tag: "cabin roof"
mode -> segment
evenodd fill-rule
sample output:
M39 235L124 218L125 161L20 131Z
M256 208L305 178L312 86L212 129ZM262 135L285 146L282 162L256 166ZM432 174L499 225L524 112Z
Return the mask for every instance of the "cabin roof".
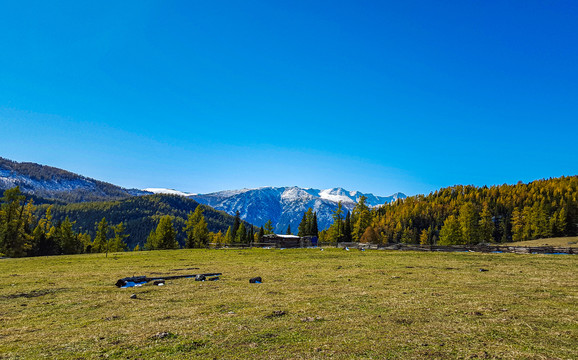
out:
M267 234L269 235L265 235L265 237L277 237L285 239L300 239L300 237L295 235L291 235L277 234Z

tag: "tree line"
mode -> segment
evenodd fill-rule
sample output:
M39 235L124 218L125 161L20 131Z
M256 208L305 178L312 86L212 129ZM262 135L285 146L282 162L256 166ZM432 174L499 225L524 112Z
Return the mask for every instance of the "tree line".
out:
M321 232L319 238L323 242L358 241L379 244L398 243L451 245L455 244L498 243L553 237L574 236L578 234L578 175L534 181L526 184L486 186L481 187L458 185L438 190L427 195L417 195L372 209L365 204L365 199L361 198L351 213L343 214L343 209L340 204L333 215L333 223L330 228Z
M60 221L54 222L52 211L52 206L48 206L40 217L35 215L36 209L33 200L26 200L19 187L15 187L4 192L0 202L0 254L11 257L38 256L64 254L74 254L96 252L114 252L126 250L127 246L124 240L128 236L125 232L124 224L120 223L113 226L109 225L105 218L95 225L96 235L94 239L87 233L78 232L74 228L75 222L66 217Z

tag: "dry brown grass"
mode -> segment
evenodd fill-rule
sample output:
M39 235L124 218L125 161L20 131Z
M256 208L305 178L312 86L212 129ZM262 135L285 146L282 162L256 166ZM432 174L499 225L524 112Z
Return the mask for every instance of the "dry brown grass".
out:
M578 247L578 237L556 237L558 238L553 238L539 239L526 241L516 242L504 244L510 246L537 246L535 247L543 246L566 247Z
M347 251L334 249L254 250L189 250L124 253L107 258L100 255L88 255L0 260L0 359L83 359L102 358L125 359L333 359L433 358L578 359L578 270L576 256L375 251ZM113 284L120 277L161 273L179 274L196 272L224 272L221 281L199 283L189 279L174 280L161 287L149 285L131 289L118 289ZM264 284L248 284L252 276L263 276ZM200 270L173 270L194 267ZM134 292L138 299L129 299Z

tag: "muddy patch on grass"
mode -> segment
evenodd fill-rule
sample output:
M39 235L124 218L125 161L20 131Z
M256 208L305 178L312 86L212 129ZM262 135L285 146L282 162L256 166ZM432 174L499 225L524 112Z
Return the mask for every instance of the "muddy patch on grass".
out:
M70 289L66 288L58 288L54 289L45 289L35 290L25 293L20 293L7 295L0 297L0 298L5 299L27 298L32 298L39 297L54 293L67 291Z
M274 311L270 314L264 317L267 318L275 318L287 315L287 312L282 310L278 310Z

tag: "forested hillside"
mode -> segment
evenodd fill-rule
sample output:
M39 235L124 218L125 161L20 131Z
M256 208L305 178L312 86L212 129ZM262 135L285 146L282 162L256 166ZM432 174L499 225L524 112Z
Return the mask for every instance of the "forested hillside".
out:
M180 196L159 194L134 197L123 200L116 201L81 203L75 203L64 205L53 205L52 210L53 222L57 223L67 217L76 222L74 226L80 232L86 232L94 238L96 231L96 224L104 217L111 224L123 223L129 236L126 241L130 249L139 244L142 249L148 235L157 225L162 216L167 215L174 217L173 221L177 232L177 239L183 246L184 242L184 233L182 232L188 213L195 210L198 205L204 207L204 215L208 226L208 230L216 233L220 231L226 232L229 226L234 224L234 217L223 212L215 210L208 206L200 205L197 201ZM47 205L37 207L39 216L44 212Z
M32 198L21 193L19 187L5 190L0 200L0 256L16 257L66 254L114 252L145 248L149 250L184 247L206 247L210 241L221 243L238 241L237 237L231 235L226 240L222 234L227 231L228 236L234 228L234 234L239 233L238 238L245 239L245 234L253 234L254 228L240 219L198 203L194 200L174 195L151 195L116 201L64 204L56 202L42 201L38 207Z
M398 242L430 244L460 244L484 242L503 242L527 240L555 236L572 236L578 234L578 175L544 180L539 180L524 184L475 187L459 185L441 189L426 196L422 195L410 197L382 207L372 213L371 226L377 236L377 242L385 243Z
M0 157L0 190L2 191L19 186L22 193L49 199L70 202L99 201L124 199L133 196L147 194L147 192L135 189L127 189L108 183L86 177L58 168L27 162L20 163L6 159Z

